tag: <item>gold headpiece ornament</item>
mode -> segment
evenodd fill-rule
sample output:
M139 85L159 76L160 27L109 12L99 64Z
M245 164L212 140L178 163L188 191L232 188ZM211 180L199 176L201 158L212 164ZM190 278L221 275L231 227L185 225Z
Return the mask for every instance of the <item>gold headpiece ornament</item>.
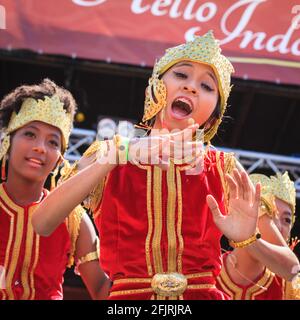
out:
M33 121L40 121L56 127L61 131L62 135L62 139L63 149L65 150L68 144L69 138L72 128L73 118L71 113L67 113L67 111L63 108L64 104L60 101L58 95L53 95L51 98L47 96L44 97L44 100L40 99L36 100L32 98L26 98L23 103L18 113L14 112L13 113L6 129L2 132L0 150L0 161L8 151L10 144L10 134L16 130Z
M147 127L147 122L160 112L166 105L166 98L167 94L165 84L160 78L161 75L174 65L182 61L198 62L208 65L213 69L218 81L218 87L220 95L221 107L221 116L213 126L206 133L204 139L207 143L215 135L222 120L221 119L226 109L228 99L231 88L230 82L232 73L234 72L234 68L228 59L221 54L221 49L217 41L214 37L213 32L209 31L204 36L196 36L194 40L178 46L167 49L165 54L160 60L156 62L153 71L152 76L149 80L149 84L146 93L144 113L141 126Z
M292 219L293 224L295 219L296 196L296 192L294 184L289 177L288 172L283 173L285 174L277 173L276 172L276 176L271 176L270 178L262 174L251 174L250 177L251 181L255 184L259 182L261 183L261 200L262 204L261 206L262 210L262 214L266 213L272 217L274 217L277 211L275 201L275 197L287 203L291 207L293 216Z

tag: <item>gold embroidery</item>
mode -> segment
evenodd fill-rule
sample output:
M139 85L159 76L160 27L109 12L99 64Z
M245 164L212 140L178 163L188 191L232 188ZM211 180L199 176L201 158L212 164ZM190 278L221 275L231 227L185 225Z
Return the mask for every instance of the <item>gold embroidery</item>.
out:
M153 278L125 278L124 279L120 279L114 280L114 286L115 284L132 283L151 283L152 279ZM213 273L211 272L203 272L201 273L189 274L185 276L187 279L191 279L207 277L213 277Z
M32 255L32 248L34 233L33 228L31 222L33 211L31 207L28 213L27 229L26 234L26 240L25 255L22 269L21 274L22 283L24 290L21 300L26 300L29 298L30 294L30 289L28 281L28 273Z
M153 230L152 206L151 194L152 192L152 172L151 167L147 167L147 205L148 225L148 231L145 243L145 247L146 261L148 273L151 277L153 275L152 264L151 266L150 249L150 241Z
M223 278L219 275L217 278L217 282L218 282L222 289L222 291L223 291L232 299L230 300L234 300L234 296L233 292L230 291L227 287L223 281Z
M211 284L191 284L193 285L188 285L187 289L212 289L216 288L215 285Z
M226 173L231 174L233 170L236 166L235 163L235 159L233 153L224 153L224 169L223 171L220 156L220 151L216 151L216 163L218 171L221 181L223 189L225 204L226 212L228 208L229 194L229 187L225 179L225 175L228 174Z
M285 289L284 292L284 300L300 300L300 289L298 288L300 281L298 276L297 279L292 282L293 281L288 281L282 280L284 283L284 285L283 285Z
M67 266L70 267L73 265L74 261L74 257L76 250L76 243L79 235L82 218L85 213L85 211L81 205L78 205L67 218L66 221L67 228L70 236L71 244L71 249L68 264Z
M118 279L113 281L113 283L114 285L128 283L151 283L152 279L153 278L125 278L123 279Z
M154 165L154 182L153 189L154 195L154 218L155 226L153 239L152 244L153 256L155 272L158 273L163 272L163 268L161 250L160 244L161 246L162 224L162 185L161 187L162 181L162 172L160 168Z
M177 195L178 211L177 230L177 234L179 243L179 247L177 260L177 264L178 272L182 273L182 255L184 247L184 241L182 235L182 187L180 169L179 167L176 167L177 183Z
M98 203L94 203L93 208L93 219L95 220L101 213L101 206L100 204L102 200L103 193L107 184L109 180L110 173L108 173L105 179L99 184L99 188L102 190L98 189L97 193L98 192L99 201L96 202ZM96 211L94 210L99 209ZM100 185L101 183L101 187Z
M168 272L172 272L176 271L176 244L175 221L175 217L176 197L175 176L174 171L175 173L175 168L172 162L168 171L167 172L168 197L167 210L167 224L168 246Z
M225 271L226 265L226 260L223 260L223 267L220 273L218 280L220 280L221 279L228 289L232 291L231 297L232 296L234 300L241 300L242 298L243 293L243 289L234 284L227 273L226 269ZM223 285L222 288L225 288Z
M14 299L14 295L12 289L12 283L16 268L20 250L23 233L24 219L24 212L23 208L15 204L9 197L4 188L1 184L0 193L4 201L9 208L10 208L17 213L15 215L17 219L16 226L16 230L13 249L12 250L12 257L11 262L8 268L6 280L6 288L8 295L8 299ZM3 209L7 212L6 208Z
M8 271L6 281L6 285L8 293L8 298L10 299L14 299L14 296L12 290L12 283L16 268L20 251L21 243L23 234L24 218L24 214L23 210L19 210L16 215L17 217L15 239L13 248L12 253L12 257L10 265Z
M30 287L32 288L32 292L30 298L30 300L33 300L35 297L35 293L34 276L34 272L36 268L38 262L39 254L40 236L36 234L35 233L36 238L35 243L35 255L32 269L30 275Z
M8 269L8 264L11 248L13 238L14 220L14 214L7 209L7 208L2 205L1 200L0 202L0 206L10 217L10 223L9 238L7 244L5 256L4 269L6 272ZM13 296L12 290L6 285L6 290L0 289L3 295L2 299L6 301L7 297L6 291L8 292L10 296ZM2 184L0 187L0 195L2 195L4 190ZM5 280L7 276L7 272L5 275Z
M216 164L221 181L223 189L225 203L226 211L228 208L228 200L227 185L225 181L225 174L222 168L220 156L220 151L217 151L216 154Z
M211 272L204 272L200 273L190 274L186 275L187 280L188 279L191 279L205 277L213 277L213 273Z
M115 296L122 295L135 294L144 293L148 293L153 292L152 288L143 288L141 289L134 289L124 290L114 291L110 293L110 297ZM193 285L188 285L188 287L187 288L192 290L207 289L211 289L215 288L215 285L211 284L198 284ZM167 297L157 295L157 300L165 300L166 298ZM171 300L170 298L169 296L169 300Z
M275 275L271 271L266 268L264 274L260 280L255 284L246 290L245 299L246 300L255 300L255 297L260 294L267 290L271 284L273 280Z
M152 288L147 288L143 289L132 289L126 290L114 291L110 293L110 297L120 295L136 294L143 293L153 293L153 292Z

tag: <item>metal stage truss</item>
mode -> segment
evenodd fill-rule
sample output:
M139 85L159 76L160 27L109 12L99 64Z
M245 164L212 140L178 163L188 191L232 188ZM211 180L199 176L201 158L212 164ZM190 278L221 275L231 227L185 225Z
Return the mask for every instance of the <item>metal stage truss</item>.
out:
M225 148L217 148L220 150L227 152L233 152L237 158L249 173L251 173L258 169L269 170L273 171L274 173L288 171L291 177L295 182L296 191L297 195L297 199L300 199L300 158L296 157L279 155L257 152ZM96 131L74 128L72 132L70 139L69 147L64 157L71 162L78 160L81 156L80 148L84 150L96 139Z

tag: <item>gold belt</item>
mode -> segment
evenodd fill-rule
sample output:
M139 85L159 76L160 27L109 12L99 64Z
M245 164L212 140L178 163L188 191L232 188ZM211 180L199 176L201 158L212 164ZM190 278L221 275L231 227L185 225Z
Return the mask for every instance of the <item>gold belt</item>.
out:
M132 278L118 279L113 282L114 285L120 284L131 283L147 283L151 285L151 288L144 288L124 290L114 291L110 292L110 296L122 295L144 293L153 292L159 296L164 297L176 297L182 295L186 289L202 289L215 288L214 284L207 283L199 284L188 284L188 280L198 278L209 277L213 277L212 272L207 272L185 275L178 273L175 272L171 273L159 273L155 274L152 278Z

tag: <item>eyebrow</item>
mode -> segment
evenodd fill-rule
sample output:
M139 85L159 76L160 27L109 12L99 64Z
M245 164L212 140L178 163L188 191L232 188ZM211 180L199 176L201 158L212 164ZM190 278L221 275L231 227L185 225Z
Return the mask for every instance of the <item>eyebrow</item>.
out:
M283 215L287 215L291 217L292 215L293 214L289 211L285 211L284 210Z
M48 134L58 139L59 141L60 137L58 134L54 133L52 133ZM39 131L41 130L33 125L29 125L27 128L27 129L30 128L34 129L38 131Z
M207 71L206 73L212 78L218 88L218 83L216 77L211 72ZM179 63L175 66L179 67L184 66L192 67L192 65L191 64L186 62L181 62L183 63Z

